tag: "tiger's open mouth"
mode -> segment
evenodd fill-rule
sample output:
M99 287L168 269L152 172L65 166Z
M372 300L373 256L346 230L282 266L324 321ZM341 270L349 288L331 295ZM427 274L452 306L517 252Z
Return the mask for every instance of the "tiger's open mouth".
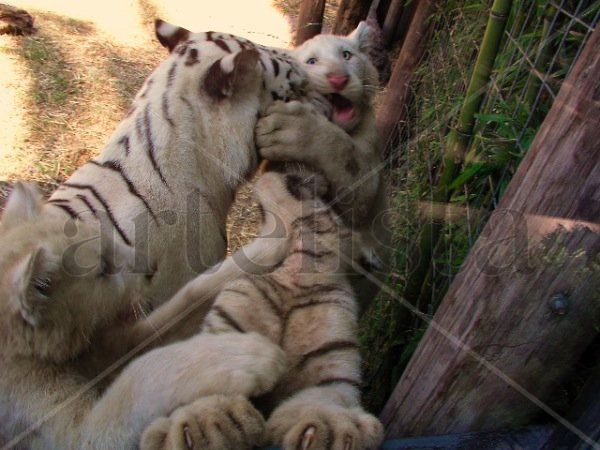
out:
M355 107L352 101L341 95L337 93L332 93L324 95L331 104L333 109L332 118L333 122L337 124L345 124L353 120L356 112Z

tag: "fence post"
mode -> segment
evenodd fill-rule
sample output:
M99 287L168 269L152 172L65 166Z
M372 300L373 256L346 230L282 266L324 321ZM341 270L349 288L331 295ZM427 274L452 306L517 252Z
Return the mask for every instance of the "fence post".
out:
M396 131L399 124L403 124L412 92L411 83L415 72L427 46L427 38L429 34L431 13L440 0L417 0L416 8L399 55L392 69L392 74L380 107L377 112L377 125L381 141L385 147L385 151L389 152L390 143L394 140Z
M297 46L309 39L321 33L325 6L325 0L302 0L299 11L296 35L294 45Z
M598 186L600 178L600 55L600 28L596 28L564 83L550 111L502 198L449 290L381 415L389 437L498 429L527 423L541 409L559 420L543 403L598 333L600 317L600 262L600 205Z
M369 0L341 0L339 5L335 23L333 29L334 34L344 35L348 34L357 27L360 21L365 19L369 12L371 1Z
M397 34L397 28L405 6L405 0L392 0L384 20L382 28L382 39L386 48L391 49L394 38Z

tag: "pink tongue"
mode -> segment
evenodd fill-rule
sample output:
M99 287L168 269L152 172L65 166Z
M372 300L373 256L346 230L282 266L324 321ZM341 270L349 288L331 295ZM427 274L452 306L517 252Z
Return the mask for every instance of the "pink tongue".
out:
M350 106L345 108L334 108L333 117L334 122L344 123L350 121L354 118L355 112L354 107Z

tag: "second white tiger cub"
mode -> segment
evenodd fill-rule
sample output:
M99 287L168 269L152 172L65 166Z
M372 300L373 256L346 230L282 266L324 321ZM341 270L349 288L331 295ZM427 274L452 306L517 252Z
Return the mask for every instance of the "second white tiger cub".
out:
M321 175L268 172L257 181L255 191L263 211L263 236L280 226L287 237L287 252L282 262L273 272L260 275L244 275L224 285L205 321L201 335L218 335L226 342L236 336L252 333L260 334L284 350L288 363L287 370L275 387L257 401L263 410L272 412L266 424L269 444L282 445L284 449L377 448L382 439L383 429L377 419L363 410L360 405L360 358L356 336L358 306L347 276L356 260L363 255L360 235L351 231L321 198L327 189L327 184ZM220 448L211 441L206 425L212 420L194 413L188 406L176 412L171 419L160 419L144 433L142 450L164 449L163 443L176 442L184 438L189 448ZM224 420L220 424L224 448L241 448L234 432L227 432L231 421ZM190 424L185 432L181 427L182 420ZM236 441L226 442L229 435Z

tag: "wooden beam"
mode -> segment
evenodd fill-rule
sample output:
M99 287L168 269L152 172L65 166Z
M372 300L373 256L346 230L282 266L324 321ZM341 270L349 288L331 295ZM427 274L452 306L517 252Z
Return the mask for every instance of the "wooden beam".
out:
M499 429L529 422L542 409L560 421L543 403L598 333L600 322L600 263L600 144L600 26L593 33L564 83L550 111L502 198L451 286L431 324L381 415L388 437L436 434Z
M406 35L406 38L399 55L393 67L389 83L383 96L381 105L377 112L377 124L381 141L384 145L387 154L396 136L396 129L404 127L408 105L411 100L412 92L412 84L414 73L421 60L427 45L427 38L429 34L431 14L439 0L415 0L416 8Z
M321 33L325 6L325 0L303 0L300 6L297 28L295 42L293 43L297 46L309 39Z

